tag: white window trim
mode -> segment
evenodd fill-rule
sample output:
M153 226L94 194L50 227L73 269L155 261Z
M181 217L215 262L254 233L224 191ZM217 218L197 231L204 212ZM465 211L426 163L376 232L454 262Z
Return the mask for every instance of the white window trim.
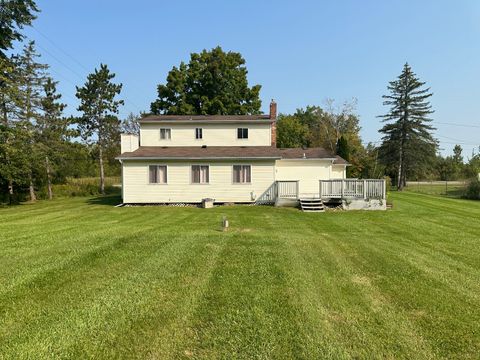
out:
M199 127L198 127L196 128L195 129L195 135L194 133L195 137L195 140L203 140L203 128ZM200 129L201 130L201 134L202 134L201 138L197 138L197 129Z
M193 185L209 185L211 184L210 171L210 164L191 164L190 167L190 184ZM208 181L207 183L203 183L201 182L197 183L193 182L193 166L204 166L208 167Z
M160 141L171 141L172 137L172 129L170 128L160 128L159 131L159 135ZM165 139L160 136L162 136L161 134L162 130L169 130L170 134L170 138L165 138Z
M252 177L253 179L253 172L252 170L253 168L251 164L233 164L232 167L232 184L235 185L251 185L253 182ZM235 182L235 179L234 166L249 166L250 168L250 182Z
M249 140L250 133L249 128L242 127L238 127L237 129L236 127L236 139L239 140ZM241 138L238 137L238 130L241 129L247 129L247 134L248 134L246 138L243 137Z
M146 167L148 168L147 175L147 184L156 186L157 185L168 185L169 175L169 169L168 165L164 164L150 164ZM164 166L166 169L166 182L164 183L159 182L155 183L150 182L150 166L157 166L155 167Z

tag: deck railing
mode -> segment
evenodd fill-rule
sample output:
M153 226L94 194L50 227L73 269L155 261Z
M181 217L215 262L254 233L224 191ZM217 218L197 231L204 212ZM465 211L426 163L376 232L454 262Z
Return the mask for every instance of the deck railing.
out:
M294 180L290 181L276 181L276 188L277 192L276 193L278 198L294 198L294 199L298 198L299 194L299 181L297 180Z
M337 179L333 180L319 180L319 192L321 198L337 198L341 199L346 198L381 199L386 199L386 189L385 180L381 179Z

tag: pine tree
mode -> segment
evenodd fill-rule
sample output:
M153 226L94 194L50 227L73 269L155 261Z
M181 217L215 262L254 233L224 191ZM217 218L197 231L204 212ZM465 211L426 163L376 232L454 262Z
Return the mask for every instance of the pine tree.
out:
M82 118L79 118L78 126L81 134L84 140L88 142L94 142L98 150L100 173L100 193L105 194L105 186L104 163L103 154L105 149L109 144L112 137L118 136L119 128L119 122L116 116L119 106L123 104L123 100L115 100L115 96L121 93L122 84L116 84L110 81L115 77L115 74L110 72L107 65L101 64L99 70L95 69L94 73L89 74L86 82L83 87L76 87L77 91L76 95L81 103L77 110L83 112Z
M58 94L56 88L57 83L52 78L48 78L44 86L44 95L41 101L42 116L37 120L37 143L42 152L42 156L45 160L45 171L47 183L47 191L49 200L53 198L52 183L52 164L58 163L62 160L64 152L63 149L70 133L68 129L68 121L62 115L66 105L60 102L61 94Z
M433 113L431 106L428 100L432 95L429 88L424 88L425 82L421 82L413 72L410 66L406 63L400 76L395 80L390 82L388 88L391 94L382 96L386 100L382 103L391 108L386 115L379 116L387 123L379 132L383 134L380 155L383 162L393 168L396 172L398 190L402 190L406 183L408 173L433 162L438 142L433 138L432 131L436 129L429 124L433 120L427 116Z
M337 142L336 149L336 154L338 155L347 161L349 161L350 157L350 151L347 139L342 135L338 140Z
M36 196L34 186L34 180L36 169L41 161L38 156L39 154L35 141L36 137L36 128L37 122L41 116L42 101L44 85L47 79L46 71L49 65L38 63L37 60L40 56L36 51L34 42L30 41L27 45L25 45L21 54L14 57L13 60L17 69L17 76L16 83L18 87L18 93L17 104L18 108L17 115L18 126L22 128L25 133L26 142L22 148L28 155L30 166L29 171L27 175L30 198L32 202L36 200Z
M5 51L11 48L12 44L15 40L20 41L25 37L18 31L26 25L30 25L32 21L36 18L35 13L39 11L34 0L0 0L0 58L7 58Z

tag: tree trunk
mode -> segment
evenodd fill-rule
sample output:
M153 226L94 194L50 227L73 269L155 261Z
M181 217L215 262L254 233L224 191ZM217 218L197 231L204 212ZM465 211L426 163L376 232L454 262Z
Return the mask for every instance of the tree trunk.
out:
M403 171L403 150L404 149L400 148L398 171L397 180L397 187L398 191L402 191L403 189L402 183Z
M35 202L37 200L34 188L33 181L33 177L31 169L29 172L29 188L30 200L31 202Z
M13 181L11 180L9 180L8 183L9 202L10 205L14 204L13 203L14 198L14 194Z
M103 196L105 193L105 182L104 173L103 154L103 150L101 144L99 147L99 156L100 174L100 192Z
M51 180L51 172L50 167L49 160L48 156L45 157L46 169L47 180L48 198L50 200L52 200L53 196Z

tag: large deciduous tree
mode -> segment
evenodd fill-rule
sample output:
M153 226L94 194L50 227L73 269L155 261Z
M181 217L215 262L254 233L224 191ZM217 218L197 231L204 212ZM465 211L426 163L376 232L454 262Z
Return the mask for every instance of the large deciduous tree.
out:
M437 143L432 134L433 128L429 123L433 120L428 116L433 113L429 100L432 95L429 88L424 87L425 83L419 80L409 65L405 64L402 72L397 79L389 83L388 88L390 94L382 96L385 100L383 104L390 107L389 112L380 116L386 124L378 131L383 134L380 150L380 156L383 162L396 172L397 186L400 191L406 185L407 175L425 167L434 160L437 147Z
M276 127L277 135L277 146L281 148L290 148L306 146L308 131L307 125L302 124L298 118L292 115L288 115L280 114L278 118Z
M6 51L12 48L12 44L15 40L20 41L24 38L20 31L25 25L31 25L31 22L36 18L35 13L39 11L34 0L0 0L0 57L7 58Z
M151 105L151 112L155 114L196 114L206 115L223 114L232 115L255 114L260 113L261 101L259 97L261 85L248 86L247 73L244 60L240 53L232 52L224 52L221 47L216 47L210 51L204 50L200 53L192 53L188 65L183 62L178 67L174 67L168 74L166 84L158 84L158 98Z
M118 114L118 107L124 104L123 100L116 100L115 97L121 92L122 84L116 84L112 82L116 74L110 72L107 65L101 64L99 69L95 69L94 73L89 74L86 82L83 87L77 87L77 91L76 95L81 103L77 110L83 113L78 122L78 126L83 139L89 143L95 142L98 152L98 156L100 172L100 193L105 194L105 178L103 153L110 143L113 137L118 137L119 125L119 121L115 114Z

